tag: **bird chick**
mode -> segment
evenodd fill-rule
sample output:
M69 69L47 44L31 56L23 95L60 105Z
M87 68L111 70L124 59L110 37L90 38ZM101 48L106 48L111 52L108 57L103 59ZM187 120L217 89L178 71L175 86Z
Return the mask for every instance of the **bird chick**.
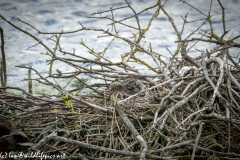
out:
M140 81L136 79L132 78L129 78L120 82L115 82L111 84L109 88L110 92L110 97L112 93L114 93L118 92L129 96L132 95L139 93L141 94L139 95L141 96L145 96L145 93L144 92L140 93L142 91L144 88L144 84ZM135 101L135 96L134 98L134 103Z

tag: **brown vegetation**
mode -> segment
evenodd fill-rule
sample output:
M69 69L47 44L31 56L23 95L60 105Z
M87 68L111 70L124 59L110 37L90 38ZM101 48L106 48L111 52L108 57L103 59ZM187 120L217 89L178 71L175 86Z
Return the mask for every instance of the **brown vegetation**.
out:
M126 1L126 5L133 11L133 16L118 21L114 20L114 10L119 10L123 8L112 8L106 12L112 13L111 22L113 30L97 28L86 28L82 23L79 30L67 32L44 33L27 23L19 20L37 30L39 34L45 34L54 35L56 44L55 48L51 49L39 39L30 33L19 28L0 15L1 18L20 31L35 39L37 43L45 47L50 58L50 66L57 60L72 66L77 70L73 73L64 73L60 76L52 74L52 68L50 67L49 76L43 77L36 69L24 66L17 66L28 69L38 74L39 78L33 80L52 87L60 92L60 96L52 96L44 95L38 96L31 94L20 88L8 86L0 88L4 90L9 89L22 91L21 96L1 91L0 98L1 116L14 121L20 119L19 127L24 128L24 132L35 145L29 150L34 151L39 150L47 154L65 154L68 158L97 159L105 158L148 159L154 159L175 158L189 154L193 159L195 155L206 157L214 156L223 157L240 158L240 72L239 57L235 57L228 51L232 47L240 47L240 45L234 42L239 36L229 39L225 39L228 32L225 27L224 8L219 0L219 4L222 8L222 21L223 31L222 35L216 35L212 26L210 9L208 14L202 14L205 18L200 26L186 37L180 37L187 22L187 16L183 17L184 22L182 31L178 31L173 20L159 0L156 5L148 7L156 10L150 19L147 28L141 28L137 13ZM168 58L168 62L164 61L165 56L154 51L150 43L143 46L140 42L151 27L151 23L162 11L169 20L178 38L175 52ZM101 32L106 36L110 36L114 39L103 52L97 52L91 49L81 40L81 45L89 49L89 53L93 58L86 58L74 53L63 51L60 46L61 35L74 33L82 31L90 31ZM130 77L141 80L145 86L145 97L140 97L136 94L124 99L120 96L109 97L108 86L117 79L125 79ZM62 78L71 77L78 80L83 84L84 88L88 88L92 92L87 95L80 94L76 95L50 80L50 78ZM121 55L119 62L113 62L104 55L115 39L119 39L129 44L131 49L126 55ZM138 27L129 26L138 31L133 41L121 36L117 33L116 23L127 26L123 21L130 18L135 18ZM198 57L191 57L188 53L193 46L188 46L188 41L205 42L206 51L199 51L202 55ZM103 83L87 84L76 76L82 74L89 78L101 79ZM132 66L133 62L143 65L147 69L151 70L152 74L144 74ZM138 52L149 55L157 67L153 67L142 59ZM193 37L204 25L209 25L210 31L202 31L202 38ZM126 100L137 97L136 103L130 106ZM63 53L69 57L59 56L58 52ZM216 45L209 49L209 43ZM92 14L101 16L103 12ZM92 68L93 65L97 66L101 69ZM197 10L197 9L184 1L183 2Z

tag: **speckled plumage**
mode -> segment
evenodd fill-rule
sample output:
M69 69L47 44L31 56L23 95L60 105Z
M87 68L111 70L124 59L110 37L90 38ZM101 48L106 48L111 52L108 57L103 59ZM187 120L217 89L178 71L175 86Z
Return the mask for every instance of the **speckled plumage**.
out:
M143 83L140 81L136 79L132 78L129 78L120 82L115 82L111 84L109 89L110 91L110 93L117 92L118 92L128 95L133 95L138 93L142 91L144 87Z

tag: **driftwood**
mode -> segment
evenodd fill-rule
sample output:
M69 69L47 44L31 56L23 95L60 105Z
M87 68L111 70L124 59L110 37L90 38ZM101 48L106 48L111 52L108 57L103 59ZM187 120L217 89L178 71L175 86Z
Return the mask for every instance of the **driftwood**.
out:
M137 13L126 0L127 7L132 10L137 23L137 27L131 27L138 31L134 41L120 36L116 30L116 23L123 25L125 20L131 17L118 21L114 19L114 10L120 10L124 8L113 8L104 12L95 13L92 15L100 15L106 12L112 13L112 17L97 17L111 19L113 30L94 28L86 28L82 23L79 30L74 31L43 33L25 21L19 20L35 29L41 34L55 35L56 47L52 50L38 38L30 33L16 26L0 15L1 18L20 31L35 39L37 43L45 47L51 59L49 60L50 66L58 60L77 69L74 73L61 73L61 76L52 73L52 68L50 67L49 76L44 77L36 69L25 66L17 66L28 69L37 74L39 78L31 79L51 87L59 91L59 95L53 96L43 94L39 95L30 94L23 89L11 86L1 87L0 98L1 116L15 122L31 140L35 145L28 151L39 151L51 155L57 154L66 156L70 158L95 159L113 158L138 159L172 159L190 155L191 159L197 156L208 157L223 157L240 158L240 73L239 56L235 58L229 50L240 45L233 41L240 36L224 41L224 37L228 32L225 27L225 16L221 17L225 32L220 36L214 34L211 21L211 16L206 15L203 24L185 38L181 36L170 16L160 1L155 5L148 8L155 8L155 13L150 17L148 28L141 28ZM80 44L88 49L90 55L94 58L87 58L80 55L62 50L59 43L62 35L89 30L102 33L107 36L111 36L127 43L131 46L131 50L125 55L121 55L121 60L114 62L104 56L107 49L100 53L90 49L82 40ZM155 52L150 43L148 47L141 45L142 38L151 27L151 23L161 10L166 15L178 37L176 51L166 60L166 56ZM123 79L131 77L141 80L145 85L145 97L140 97L136 94L128 97L119 96L109 97L108 86L117 79ZM62 86L50 80L52 78L70 78L78 80L82 87L72 91L68 91ZM193 46L188 47L188 41L206 42L206 51L199 51L200 57L191 57L188 53ZM204 38L195 38L193 33L198 32L207 21L211 29ZM101 79L103 83L88 84L76 76L81 74L89 78ZM136 55L137 51L147 55L152 58L153 64L149 64ZM144 74L134 67L136 62L152 72ZM88 88L91 92L88 95L74 92ZM136 103L130 106L127 100L137 97ZM22 91L21 95L12 94L9 90L15 90ZM217 45L209 50L209 42ZM59 52L69 56L68 57L60 56ZM224 16L224 9L219 1ZM183 2L196 9L196 8L184 1ZM186 26L187 15L184 20Z

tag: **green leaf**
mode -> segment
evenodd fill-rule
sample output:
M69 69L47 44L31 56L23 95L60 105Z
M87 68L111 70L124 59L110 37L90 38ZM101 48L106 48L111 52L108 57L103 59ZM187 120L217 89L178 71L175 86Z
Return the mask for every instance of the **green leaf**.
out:
M68 95L63 96L61 97L64 102L65 102L65 103L67 107L68 105L69 109L70 107L73 114L74 110L72 103L72 100L68 99Z

